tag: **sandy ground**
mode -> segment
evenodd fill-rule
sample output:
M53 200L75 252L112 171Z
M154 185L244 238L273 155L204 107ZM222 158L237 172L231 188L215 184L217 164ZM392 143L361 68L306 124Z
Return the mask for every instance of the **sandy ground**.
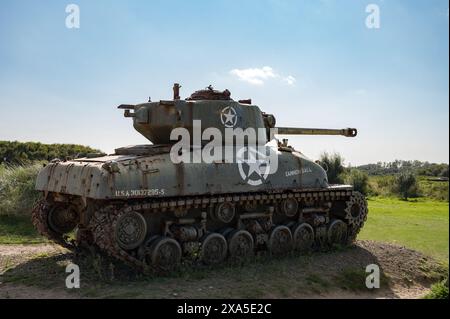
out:
M5 261L8 257L20 259L31 255L31 256L39 254L48 254L62 252L66 250L58 245L52 244L38 244L32 245L34 244L26 245L19 244L17 245L0 245L0 257L1 255L0 262Z
M438 268L434 261L418 252L400 246L370 241L359 241L354 249L329 253L310 257L309 261L303 266L293 265L284 266L285 276L290 276L301 285L306 278L298 275L300 267L303 274L320 271L326 275L345 269L350 265L367 265L375 261L389 278L389 288L372 291L354 291L341 289L337 286L322 292L299 289L289 294L287 298L343 298L347 299L364 298L420 298L427 293L432 282L429 277L429 273ZM60 262L56 260L70 258L71 253L56 244L38 244L36 245L0 245L0 298L55 298L106 297L110 295L103 293L98 296L84 296L67 289L62 285L49 286L45 287L39 284L34 284L33 279L45 277L46 268L36 268L33 263L42 259L56 258L53 264ZM171 278L161 283L157 282L143 285L141 289L146 292L150 289L162 292L158 295L137 294L138 298L144 297L175 298L208 298L210 293L201 291L220 285L225 289L234 289L249 283L229 282L227 276L219 273L196 280L183 281L183 279ZM119 286L111 286L110 291L119 290L123 293L125 287L125 293L118 297L134 297L133 286L130 282L121 282ZM268 293L263 298L286 298L276 293ZM53 277L54 269L50 267L48 271L49 280ZM13 276L6 280L6 275L12 272ZM17 277L21 279L16 281L10 279ZM108 291L108 287L102 291Z

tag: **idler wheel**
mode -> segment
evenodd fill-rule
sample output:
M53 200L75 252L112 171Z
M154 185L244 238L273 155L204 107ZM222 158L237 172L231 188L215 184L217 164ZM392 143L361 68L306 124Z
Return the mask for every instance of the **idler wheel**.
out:
M352 229L360 229L363 225L367 218L368 210L367 206L367 202L365 198L362 194L358 192L354 192L350 199L346 201L345 214L345 219L348 225Z
M214 215L215 219L223 223L227 224L231 222L235 216L235 206L233 203L227 202L217 204L214 211Z
M298 201L294 198L286 198L288 199L284 199L280 204L280 208L282 213L288 217L293 217L297 214L298 208Z
M147 224L144 218L140 213L134 212L127 212L118 218L115 228L115 237L117 242L120 247L126 250L134 249L141 245L144 240L146 236L147 230Z
M69 206L64 206L58 205L53 207L49 210L48 217L48 224L50 229L54 232L61 235L69 232L73 230L77 226L78 222L78 213L73 207Z
M313 227L307 223L302 223L294 227L293 233L294 249L301 252L307 252L311 250L314 244L315 236Z
M348 235L347 233L348 229L347 225L341 220L337 219L333 220L332 220L330 224L327 232L328 240L329 244L335 244L344 245L347 243Z
M145 254L145 260L146 264L154 266L159 269L164 270L170 270L174 268L181 262L182 254L182 250L180 244L174 239L167 237L159 237L150 241L150 244Z
M224 236L218 233L210 233L205 236L201 242L201 246L200 259L203 263L207 265L211 265L218 264L224 261L227 255L227 251L228 247L227 242Z
M284 255L288 253L292 250L293 242L293 238L292 234L290 230L287 226L276 226L270 234L268 241L268 249L271 254L276 255Z
M250 257L254 255L254 241L252 235L248 231L244 230L236 230L227 235L228 248L230 256L235 259L245 259Z

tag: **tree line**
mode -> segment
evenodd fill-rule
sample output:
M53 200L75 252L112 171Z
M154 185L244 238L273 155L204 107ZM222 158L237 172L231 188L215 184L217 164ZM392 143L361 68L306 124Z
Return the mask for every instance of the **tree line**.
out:
M403 173L412 173L416 175L435 177L449 177L449 165L444 163L440 164L435 163L423 162L417 160L411 161L397 160L393 162L379 162L375 164L370 164L358 166L357 168L365 172L369 175L391 175Z
M62 159L80 157L85 156L90 153L100 153L100 151L87 146L71 144L46 144L35 142L0 141L0 164L8 164L12 165L25 164L40 161L49 161L56 158Z
M448 178L448 164L438 164L416 161L402 161L398 160L390 163L381 163L364 165L356 167L345 167L343 157L337 153L332 154L324 153L320 157L319 163L327 172L328 180L330 184L349 184L354 186L354 189L366 195L377 195L377 189L381 188L389 194L396 195L406 200L410 197L415 197L419 196L423 193L419 184L418 176ZM448 184L444 184L446 185L429 187L429 191L433 192L433 196L446 197L448 201ZM441 196L443 192L447 192L447 196ZM372 176L371 180L368 176Z

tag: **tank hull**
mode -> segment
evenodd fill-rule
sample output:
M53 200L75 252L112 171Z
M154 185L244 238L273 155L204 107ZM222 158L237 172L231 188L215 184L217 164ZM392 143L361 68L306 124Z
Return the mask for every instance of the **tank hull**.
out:
M255 192L271 192L282 189L324 189L328 187L326 173L321 166L313 162L298 152L292 151L280 151L277 155L277 167L263 176L259 176L257 171L248 176L248 165L227 160L216 161L212 163L173 163L169 152L153 155L114 155L90 159L86 158L49 164L39 173L36 183L36 189L48 193L55 193L99 200L144 198L155 197L174 197ZM152 145L147 147L152 150Z

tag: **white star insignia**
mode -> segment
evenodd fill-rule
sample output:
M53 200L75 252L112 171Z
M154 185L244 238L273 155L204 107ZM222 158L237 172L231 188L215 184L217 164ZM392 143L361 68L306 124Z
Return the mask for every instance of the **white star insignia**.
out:
M229 107L225 107L221 112L221 122L227 127L232 127L236 125L237 121L237 117L236 110L231 106L227 106Z
M249 184L255 186L261 185L267 177L270 172L270 160L267 156L262 153L251 147L245 147L240 150L236 153L239 171L241 178ZM246 167L244 172L244 162ZM247 153L247 156L244 156L244 153Z
M232 113L231 109L228 109L228 112L223 114L225 118L225 124L231 123L229 124L233 125L234 121L234 117L237 115L233 114Z
M246 177L250 177L253 173L256 173L261 178L263 174L267 167L267 163L265 160L257 159L256 158L254 153L253 152L249 152L249 157L247 160L243 161L248 165L249 169ZM264 166L263 170L260 166Z

